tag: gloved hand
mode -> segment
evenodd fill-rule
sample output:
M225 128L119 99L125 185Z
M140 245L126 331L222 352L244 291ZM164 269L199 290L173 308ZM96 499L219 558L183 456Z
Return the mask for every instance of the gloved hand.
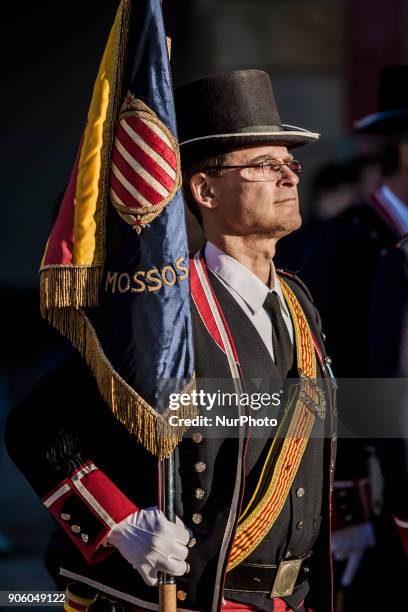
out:
M186 573L188 566L186 560L188 553L187 545L192 534L176 516L176 523L171 523L157 507L152 507L137 511L116 525L108 537L108 544L114 546L131 565L137 570L148 585L155 586L158 582L158 572L163 571L176 576L180 576Z
M341 587L347 587L352 583L360 565L364 553L367 548L372 547L375 543L374 531L371 523L367 523L359 524L337 530L332 533L332 548L333 558L338 561L348 560L341 579Z

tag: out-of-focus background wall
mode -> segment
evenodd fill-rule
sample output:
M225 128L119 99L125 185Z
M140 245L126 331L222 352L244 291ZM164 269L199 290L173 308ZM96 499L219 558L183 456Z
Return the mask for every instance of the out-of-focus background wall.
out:
M376 154L372 142L355 138L351 126L354 120L377 109L377 78L383 65L408 61L408 0L216 0L164 0L169 33L173 36L173 66L175 86L218 71L241 68L261 68L270 73L282 119L285 123L304 126L323 135L318 143L300 150L298 155L304 166L301 188L301 200L305 218L310 217L322 185L336 186L337 191L330 210L326 202L320 213L323 218L350 202L357 189L367 189L363 181L376 181L375 161L368 163L368 174L355 178L349 162L357 156ZM43 249L64 188L67 183L84 122L97 68L117 5L118 0L61 0L57 2L17 3L3 8L3 62L2 215L0 249L1 348L0 369L0 431L10 405L19 400L41 373L55 337L40 319L38 311L37 272ZM41 561L43 545L53 525L51 520L22 477L10 463L0 442L0 590L53 588Z

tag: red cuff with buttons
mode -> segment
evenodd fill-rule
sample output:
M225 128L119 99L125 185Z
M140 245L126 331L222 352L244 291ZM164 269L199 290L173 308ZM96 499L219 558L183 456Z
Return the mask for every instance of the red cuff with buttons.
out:
M407 556L408 558L408 521L404 520L401 519L395 516L394 515L394 520L398 528L399 534Z
M50 511L61 527L80 551L88 563L93 564L102 560L112 552L112 548L104 546L108 536L114 526L139 509L113 484L113 482L90 461L78 468L43 499L43 503Z
M333 531L368 522L371 517L371 487L369 479L357 479L359 480L342 481L336 480L333 484L333 510L332 529Z

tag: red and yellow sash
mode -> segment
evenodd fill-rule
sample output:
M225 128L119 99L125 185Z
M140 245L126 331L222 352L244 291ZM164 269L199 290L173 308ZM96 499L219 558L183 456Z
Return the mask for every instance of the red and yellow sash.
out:
M280 280L284 296L290 312L294 328L298 370L300 378L300 384L286 406L284 418L273 441L256 489L248 505L240 516L238 527L230 554L227 571L232 569L246 558L260 543L272 527L284 504L297 472L313 426L316 413L320 418L324 418L324 399L320 390L316 384L316 358L314 342L306 317L295 295L282 278Z

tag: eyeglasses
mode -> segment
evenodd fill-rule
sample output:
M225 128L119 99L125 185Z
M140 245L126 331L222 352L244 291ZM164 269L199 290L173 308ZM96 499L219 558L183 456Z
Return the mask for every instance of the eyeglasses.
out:
M301 163L296 160L292 160L285 162L278 160L272 160L270 161L244 165L225 165L209 166L202 168L203 173L207 170L238 169L242 169L242 174L241 175L249 181L271 181L276 180L281 176L283 166L287 166L292 172L298 176L301 174Z

